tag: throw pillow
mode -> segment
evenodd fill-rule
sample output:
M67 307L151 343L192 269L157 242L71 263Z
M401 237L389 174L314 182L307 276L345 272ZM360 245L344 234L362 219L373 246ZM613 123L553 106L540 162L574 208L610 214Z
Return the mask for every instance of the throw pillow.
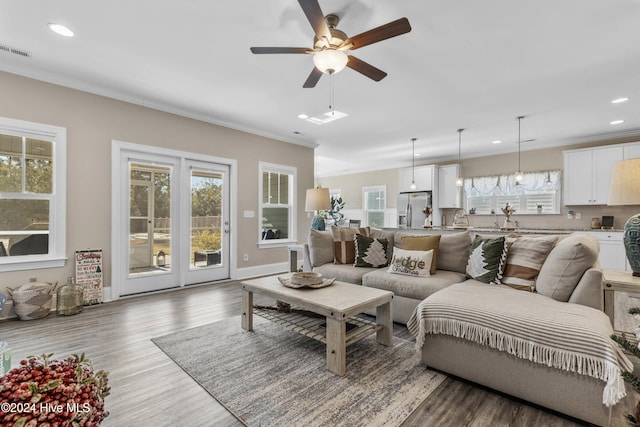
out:
M334 264L354 264L355 260L355 235L360 234L368 236L370 235L370 227L357 228L332 226L332 231L334 242L334 257L335 255Z
M586 270L593 266L598 259L599 249L598 241L594 237L581 235L575 235L559 240L548 256L540 271L536 284L536 292L559 301L567 302Z
M471 242L470 232L466 231L452 234L443 234L441 237L438 252L437 269L465 273L469 257Z
M311 229L309 235L309 245L308 243L311 266L316 267L328 263L334 262L334 245L333 236L330 231L320 231Z
M427 236L406 236L402 237L402 249L409 250L415 250L424 251L433 250L432 262L430 268L430 274L432 275L436 273L438 252L441 236L439 235L431 235Z
M358 234L355 237L355 249L356 257L354 265L356 267L365 267L376 268L388 266L387 255L388 239L380 239Z
M394 248L392 261L388 270L389 273L401 274L419 277L430 277L430 268L433 255L433 250L425 251L417 251Z
M493 238L476 235L471 245L471 249L466 270L467 277L486 283L492 283L499 279L500 272L501 258L506 255L505 236Z
M509 247L504 266L502 276L498 283L512 287L519 290L531 291L535 290L536 279L543 264L549 253L553 248L557 239L557 236L527 237L511 237L507 236L506 240Z

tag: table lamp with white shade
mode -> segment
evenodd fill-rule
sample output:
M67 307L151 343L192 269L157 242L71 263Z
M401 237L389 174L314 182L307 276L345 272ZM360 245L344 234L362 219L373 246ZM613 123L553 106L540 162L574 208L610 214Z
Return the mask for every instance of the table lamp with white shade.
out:
M626 160L615 162L613 169L608 204L612 206L623 205L640 205L640 158L636 159ZM629 218L624 227L624 235L623 239L627 257L634 276L640 276L640 213Z
M308 189L306 190L305 211L315 211L315 215L312 220L312 229L321 231L325 230L325 223L323 217L319 215L319 211L331 209L329 190L328 188L319 188Z

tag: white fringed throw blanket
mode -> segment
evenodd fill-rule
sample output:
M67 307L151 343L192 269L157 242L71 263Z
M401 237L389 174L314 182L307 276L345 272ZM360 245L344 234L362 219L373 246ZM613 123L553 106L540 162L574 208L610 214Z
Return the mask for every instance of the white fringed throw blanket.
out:
M410 331L416 338L416 348L421 351L427 334L442 334L464 339L502 351L523 359L602 380L606 383L603 394L603 405L613 406L626 395L622 371L633 371L633 366L617 344L609 337L614 333L608 317L601 311L577 304L559 302L541 295L512 289L501 285L489 285L473 281L468 281L444 289L433 294L419 304L407 325Z

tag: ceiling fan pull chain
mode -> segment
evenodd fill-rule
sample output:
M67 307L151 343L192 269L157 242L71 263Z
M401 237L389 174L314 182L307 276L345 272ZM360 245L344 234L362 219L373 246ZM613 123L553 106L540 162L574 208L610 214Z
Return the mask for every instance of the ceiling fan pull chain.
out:
M332 117L334 114L334 94L333 77L333 73L329 71L330 85L330 93L329 108L329 112L330 110Z

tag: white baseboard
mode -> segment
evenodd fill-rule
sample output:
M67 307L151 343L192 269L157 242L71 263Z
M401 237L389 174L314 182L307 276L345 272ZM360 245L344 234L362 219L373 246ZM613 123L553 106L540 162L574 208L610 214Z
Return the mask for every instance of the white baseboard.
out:
M288 262L283 262L281 263L269 264L251 267L241 268L236 269L235 273L235 277L232 277L232 279L237 280L242 280L251 278L256 277L277 274L287 272L289 271L289 266Z
M280 263L270 264L236 269L234 273L235 277L230 278L233 280L243 280L263 276L285 273L289 271L289 262L284 262ZM5 304L0 320L13 318L17 318L14 308L12 299L8 299ZM112 302L111 287L103 287L103 302L105 303ZM52 306L51 311L55 313L56 307L56 294L54 294L52 300Z

